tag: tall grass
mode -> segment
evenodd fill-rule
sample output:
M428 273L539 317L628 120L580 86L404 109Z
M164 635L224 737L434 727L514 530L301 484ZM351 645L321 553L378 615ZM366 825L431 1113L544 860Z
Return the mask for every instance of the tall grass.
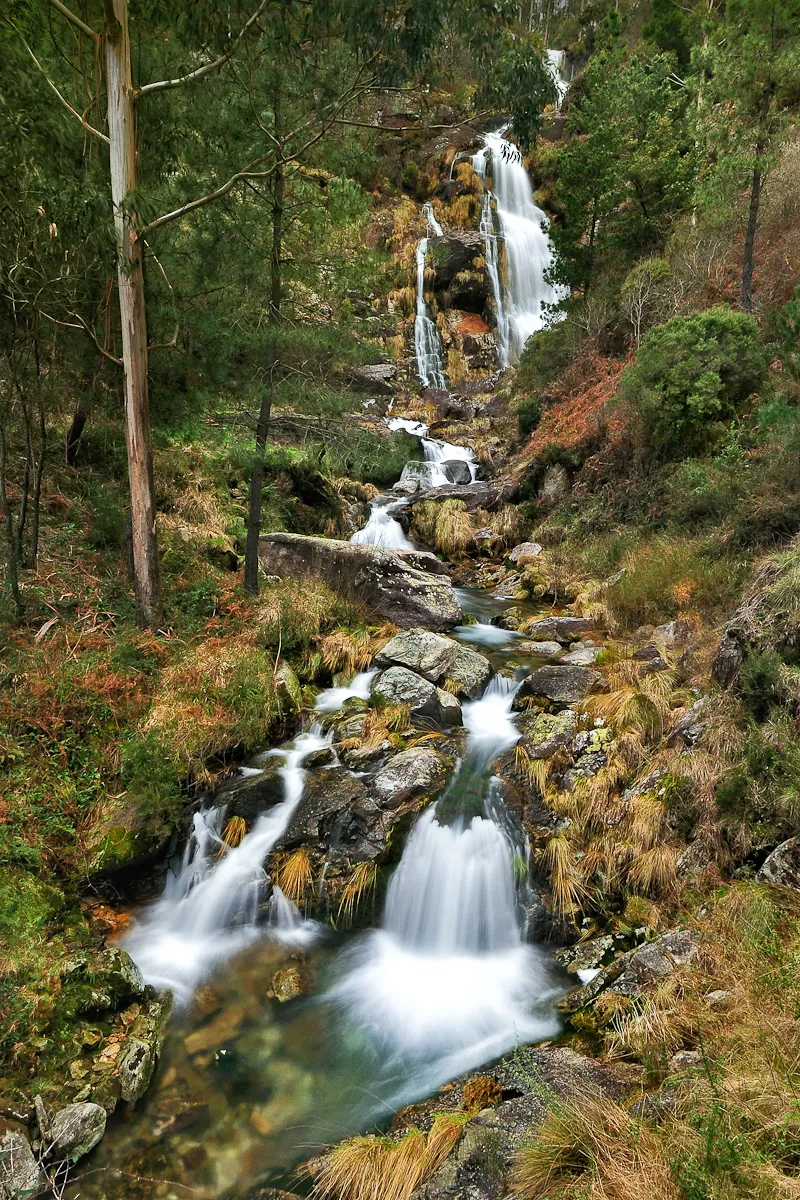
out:
M408 1200L418 1186L433 1175L460 1139L467 1114L442 1114L436 1117L427 1135L418 1129L412 1129L398 1141L371 1135L357 1137L343 1143L332 1152L316 1181L312 1195L323 1200Z

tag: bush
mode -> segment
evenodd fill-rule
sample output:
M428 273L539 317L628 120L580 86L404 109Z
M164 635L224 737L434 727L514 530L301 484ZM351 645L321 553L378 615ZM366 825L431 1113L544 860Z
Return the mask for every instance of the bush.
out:
M622 376L620 393L642 415L646 437L652 450L667 457L684 457L702 450L712 442L718 424L735 416L745 401L758 387L766 373L766 357L760 346L757 323L751 316L721 306L685 317L677 317L651 330L644 339L635 362Z
M540 400L534 396L523 397L519 406L517 415L520 438L525 439L538 427L542 414L542 408Z

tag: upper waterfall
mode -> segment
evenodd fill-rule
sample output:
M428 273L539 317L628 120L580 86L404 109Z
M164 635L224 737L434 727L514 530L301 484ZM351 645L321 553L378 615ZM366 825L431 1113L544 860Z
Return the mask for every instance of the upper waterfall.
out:
M484 135L484 147L473 156L473 167L481 177L486 178L490 161L498 230L505 247L505 278L501 279L498 263L495 226L490 193L485 200L481 228L486 240L486 257L497 307L498 355L502 366L507 366L518 359L528 338L552 320L553 308L567 295L567 288L549 282L548 276L554 257L547 231L548 217L534 202L531 183L519 148L504 137L502 130Z
M425 236L419 241L416 252L416 312L414 332L415 353L420 380L424 388L432 387L443 390L447 387L444 371L441 342L435 323L428 314L425 296L425 269L429 240L429 236ZM434 236L441 236L443 231L435 217L430 202L422 207L429 231Z

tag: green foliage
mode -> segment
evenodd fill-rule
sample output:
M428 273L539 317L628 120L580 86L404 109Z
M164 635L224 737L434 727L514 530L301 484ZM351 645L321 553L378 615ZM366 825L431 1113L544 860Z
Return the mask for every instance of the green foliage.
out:
M765 355L760 346L757 324L749 315L723 307L674 319L649 331L638 353L635 364L626 370L621 381L620 393L642 417L646 437L652 451L667 457L684 456L705 448L713 439L721 422L732 419L763 380L766 369Z
M778 344L785 369L796 379L800 379L800 285L796 286L794 298L780 309L776 317L776 329Z
M519 35L507 29L502 31L498 40L498 49L490 69L484 76L476 98L477 107L512 112L513 133L522 145L533 145L541 126L543 112L546 106L554 104L557 98L556 85L546 60L544 42L540 34Z
M562 376L575 357L577 339L575 329L570 320L559 322L529 338L522 352L515 382L516 391L524 392L543 392Z
M757 720L762 720L767 717L773 705L780 702L781 696L780 680L782 661L777 653L769 651L749 653L742 666L739 679L739 688L743 703Z
M518 407L517 415L519 434L522 439L526 439L537 427L542 417L542 406L540 400L535 396L523 397Z

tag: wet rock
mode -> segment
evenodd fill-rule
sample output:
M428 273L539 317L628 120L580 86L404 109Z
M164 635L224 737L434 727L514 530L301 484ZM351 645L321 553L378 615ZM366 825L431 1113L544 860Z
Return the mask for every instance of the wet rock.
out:
M448 679L458 686L458 695L471 699L481 691L488 681L492 671L489 661L481 654L447 638L423 629L405 631L391 639L374 660L377 665L399 665L414 671L436 684Z
M351 388L360 392L378 395L393 395L395 388L393 382L397 373L396 365L389 363L383 363L356 367L351 370L349 381Z
M699 936L692 931L675 929L662 934L654 940L620 956L583 987L567 994L558 1006L567 1011L575 1011L589 1003L604 991L627 996L636 996L678 968L687 965L699 951Z
M595 620L591 618L567 616L554 616L534 622L525 629L526 636L533 640L552 641L567 645L583 635L594 631L597 627Z
M48 1157L55 1162L67 1159L74 1161L86 1154L100 1141L105 1132L107 1116L106 1111L102 1106L89 1102L68 1105L54 1114L50 1122L47 1136L48 1150Z
M525 679L519 694L545 697L553 702L568 703L576 702L584 698L603 679L599 673L583 666L563 666L558 664L550 666L543 666L534 671Z
M226 808L226 817L238 816L245 820L249 828L262 813L282 800L284 791L284 786L279 763L275 758L263 759L263 769L256 775L237 775L224 782L214 793L212 800L215 805L225 804Z
M518 653L528 655L549 658L561 658L565 652L563 646L555 641L531 641L518 644L517 649Z
M395 808L421 796L432 796L443 786L450 772L450 763L435 750L425 747L414 747L395 756L372 778L372 787L379 801L387 807Z
M294 965L283 967L273 975L269 994L280 1002L284 1003L296 997L309 991L309 983L304 978L300 968Z
M573 740L577 726L577 717L573 710L566 709L556 714L541 713L536 715L524 714L518 718L517 723L522 732L522 743L531 758L546 759L551 757L561 748L569 745Z
M525 542L519 544L512 549L508 556L509 560L516 565L521 566L542 554L543 548L540 544L533 542Z
M112 947L99 952L78 954L65 961L61 969L61 975L65 988L69 988L75 995L77 1012L103 1011L119 1008L130 1000L143 994L145 986L141 972L128 953L116 947Z
M383 697L390 704L408 706L414 715L427 717L446 725L461 725L461 708L456 698L439 688L429 680L402 666L393 666L381 673L373 686L373 694Z
M756 878L763 882L800 891L800 838L790 838L779 845L766 859L757 873Z
M332 589L348 596L357 596L374 614L403 628L414 628L421 625L436 630L447 630L461 621L461 609L450 580L445 576L418 570L393 551L381 547L288 533L273 533L260 537L259 556L265 570L283 579L302 579L309 576L324 580Z
M441 476L444 475L447 483L459 485L469 484L473 476L466 460L455 459L440 462L410 461L404 467L399 481L392 490L403 491L406 485L417 484L408 494L437 487L442 483Z
M342 856L357 859L373 859L383 851L387 827L382 820L381 809L362 781L343 768L330 768L308 776L302 798L291 819L285 832L277 842L274 849L289 850L308 844L324 846L328 855L335 858Z
M302 690L297 675L287 662L282 662L274 675L277 693L285 708L296 711L303 707Z
M467 512L473 512L479 509L494 511L503 502L510 499L514 491L511 485L477 481L468 485L446 485L419 493L411 498L410 502L414 504L424 501L434 501L441 502L448 499L455 499L463 501Z
M132 1025L118 1060L117 1071L121 1097L130 1103L134 1103L142 1097L150 1084L163 1043L167 1023L172 1010L172 996L168 991L152 995Z
M31 1196L38 1192L42 1176L42 1172L26 1137L20 1132L8 1130L0 1140L0 1200L18 1200L22 1197Z
M554 952L554 956L565 968L569 974L577 975L581 972L597 970L610 963L618 952L627 948L628 943L624 935L609 935L597 937Z
M352 771L363 771L383 757L392 750L392 744L387 738L375 745L364 745L350 749L340 751L340 757L343 763Z
M433 237L429 240L430 261L434 270L433 291L442 295L443 306L449 309L455 308L469 312L482 313L490 296L490 284L485 265L485 248L483 235L477 231L453 231L444 235Z

